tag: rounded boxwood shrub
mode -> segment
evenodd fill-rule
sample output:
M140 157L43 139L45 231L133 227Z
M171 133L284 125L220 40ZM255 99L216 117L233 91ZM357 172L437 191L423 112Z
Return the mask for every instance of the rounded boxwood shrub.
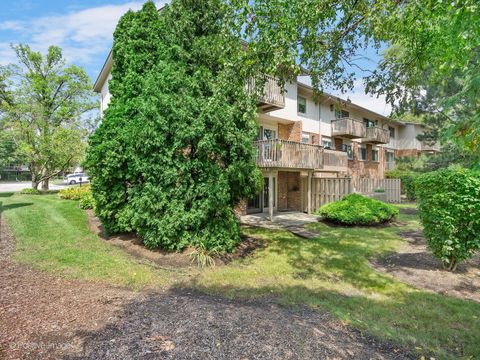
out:
M455 270L458 263L472 257L475 252L480 249L480 172L464 169L445 169L422 175L416 179L415 190L419 207L419 215L424 228L424 235L427 241L428 245L434 256L441 260L446 268L451 271Z
M359 194L354 193L346 196L342 199L338 201L324 205L316 212L326 220L335 223L345 225L372 225L384 223L390 221L398 214L398 210L393 206L382 202L378 200L369 198Z

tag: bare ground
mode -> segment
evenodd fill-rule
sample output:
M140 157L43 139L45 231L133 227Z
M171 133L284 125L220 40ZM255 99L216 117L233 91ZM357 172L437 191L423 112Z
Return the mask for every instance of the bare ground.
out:
M11 359L139 359L327 359L401 359L410 358L407 353L387 343L377 341L371 337L343 325L328 314L302 308L295 309L279 306L273 301L261 301L255 302L231 300L203 294L187 289L173 289L163 292L136 292L99 283L63 279L40 272L12 261L10 255L14 248L13 238L6 224L0 219L0 358Z
M460 264L455 272L450 272L443 269L441 262L434 258L427 248L426 242L421 231L410 231L399 234L407 241L398 251L383 258L374 260L371 263L375 269L388 273L417 288L423 289L435 292L440 294L453 296L459 298L480 301L480 254L476 256L467 262Z

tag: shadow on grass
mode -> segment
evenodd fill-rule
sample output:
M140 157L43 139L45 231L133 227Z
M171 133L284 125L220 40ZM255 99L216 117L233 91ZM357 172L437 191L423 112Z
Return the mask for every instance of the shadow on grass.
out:
M0 203L0 214L5 211L6 211L22 207L29 206L33 205L33 203L14 203L6 205L4 205L1 201Z
M0 192L0 198L6 198L10 197L15 193L11 192Z

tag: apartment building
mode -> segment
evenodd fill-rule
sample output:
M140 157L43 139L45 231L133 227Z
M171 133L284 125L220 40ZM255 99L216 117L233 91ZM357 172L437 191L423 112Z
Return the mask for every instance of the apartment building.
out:
M257 150L256 162L264 174L264 188L256 197L244 201L237 209L240 214L266 212L272 217L274 212L290 210L311 212L312 177L351 178L354 187L358 178L371 178L382 179L386 170L393 168L396 158L404 156L416 156L425 152L434 153L439 150L437 145L429 146L417 140L416 136L424 131L420 125L397 121L340 98L325 93L320 96L314 94L313 88L298 81L287 84L284 92L273 77L267 77L264 93L258 101L259 114L258 119L259 129L258 138L253 145ZM100 105L102 113L107 107L111 97L108 88L112 59L110 54L94 86L94 90L101 95Z

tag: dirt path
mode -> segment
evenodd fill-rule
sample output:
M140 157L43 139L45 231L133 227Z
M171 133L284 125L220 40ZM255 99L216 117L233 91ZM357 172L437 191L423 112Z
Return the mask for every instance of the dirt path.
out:
M280 306L271 301L253 302L227 300L223 298L206 295L186 289L173 289L166 292L146 292L139 293L98 283L61 279L12 262L10 258L14 243L6 224L0 220L0 358L13 359L106 359L325 359L405 359L408 355L388 344L378 342L370 337L344 326L326 314L306 309L293 309Z
M402 247L396 252L384 258L372 261L372 266L376 269L388 273L417 288L432 291L440 294L454 296L459 298L480 301L480 254L468 261L459 265L455 272L449 272L444 270L440 262L434 258L427 248L425 240L421 231L410 231L399 234L406 240Z

